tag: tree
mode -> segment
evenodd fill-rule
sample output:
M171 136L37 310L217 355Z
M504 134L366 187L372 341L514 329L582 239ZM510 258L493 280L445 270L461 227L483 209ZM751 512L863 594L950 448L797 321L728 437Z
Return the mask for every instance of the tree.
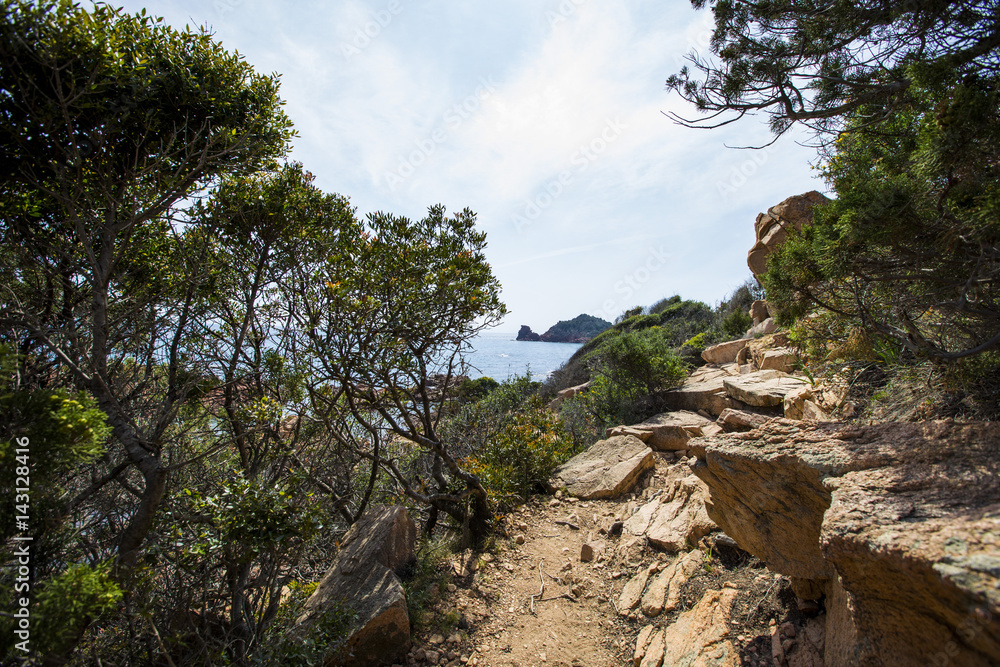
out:
M303 349L313 365L308 374L315 381L310 391L317 411L343 444L386 469L405 496L431 509L430 528L439 511L451 516L459 524L468 528L471 541L482 542L489 530L493 512L480 479L463 467L438 432L445 401L464 369L463 356L475 334L497 323L507 311L499 299L499 285L484 257L485 233L475 231L475 214L468 210L447 217L443 206L433 206L421 221L381 213L368 216L365 230L316 272L303 273L291 294ZM429 459L429 480L417 480L405 473L405 461L413 459L413 446L424 451Z
M674 119L690 127L717 127L761 111L768 116L771 129L778 137L798 122L822 133L843 129L845 117L852 116L852 131L862 131L885 120L911 103L913 81L935 70L965 74L977 71L997 71L1000 61L1000 5L994 0L962 0L946 2L875 0L848 2L844 0L691 0L695 9L711 5L716 20L710 50L718 60L690 54L693 70L687 67L669 78L666 85L709 116L690 120L674 114Z
M116 445L103 484L138 471L143 488L116 540L119 562L133 563L162 498L170 469L164 458L172 423L192 386L185 381L198 375L185 368L203 256L182 247L183 220L176 217L185 201L213 184L220 175L251 172L282 154L291 135L278 95L277 77L257 75L239 56L228 53L206 32L178 32L144 15L130 16L102 4L89 12L67 2L34 3L3 0L0 27L0 137L4 184L2 189L5 296L0 314L3 340L15 342L39 383L61 382L90 392L108 419Z
M1000 79L968 75L952 85L913 88L911 109L897 114L877 133L858 134L848 131L838 139L822 172L838 194L838 199L817 210L813 224L790 238L769 260L765 283L769 297L782 307L785 323L819 306L920 357L949 361L1000 347L1000 114Z

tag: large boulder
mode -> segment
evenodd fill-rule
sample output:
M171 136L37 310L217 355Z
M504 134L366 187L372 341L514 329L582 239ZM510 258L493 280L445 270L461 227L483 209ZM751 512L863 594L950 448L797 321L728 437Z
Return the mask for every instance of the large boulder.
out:
M723 379L733 377L727 370L713 366L706 366L697 369L691 373L681 386L662 394L664 402L672 410L705 411L712 415L717 416L726 408L739 409L746 408L746 404L732 398L727 394Z
M659 451L674 451L686 449L688 441L694 437L713 434L719 431L719 427L712 421L693 411L677 411L658 414L636 425L615 427L607 431L608 436L629 434L635 435L653 449Z
M728 396L750 406L759 407L770 407L781 406L786 395L806 385L808 380L775 370L763 370L744 375L728 377L723 380L723 385Z
M758 215L755 224L756 240L755 244L748 254L747 263L754 275L759 279L766 271L767 256L784 242L790 230L799 230L804 226L812 223L813 209L816 205L829 201L825 196L815 190L807 193L791 197L772 207L767 212Z
M416 526L404 507L371 507L346 534L332 566L306 603L293 631L295 636L304 637L314 633L317 624L323 622L327 613L342 608L354 613L344 642L328 650L322 663L328 667L343 665L374 666L404 661L410 645L410 628L405 595L398 575L415 559Z
M828 666L910 664L985 665L1000 664L1000 425L992 423L923 422L860 426L837 423L816 424L776 418L755 431L699 438L691 449L700 459L694 471L710 487L709 516L744 549L764 560L771 569L793 577L793 587L802 598L825 595L827 612L824 658Z
M708 363L719 364L735 363L738 354L748 343L748 339L738 339L716 344L704 349L701 354L702 359Z
M638 438L630 435L620 435L599 441L584 452L577 455L556 469L548 483L551 490L562 490L571 495L584 499L614 498L630 490L644 471L651 469L654 465L653 451Z

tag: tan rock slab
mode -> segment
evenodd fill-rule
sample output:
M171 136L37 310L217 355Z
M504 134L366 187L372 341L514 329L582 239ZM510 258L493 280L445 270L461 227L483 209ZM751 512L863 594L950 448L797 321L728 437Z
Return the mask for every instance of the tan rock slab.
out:
M619 596L617 607L620 615L626 615L638 606L643 595L649 578L658 568L658 564L654 563L641 570L625 584Z
M645 650L644 655L640 663L640 667L661 667L664 663L664 654L666 648L664 634L663 630L655 630L651 637L650 641Z
M347 631L345 644L324 657L324 665L380 665L404 660L410 645L410 627L404 590L396 573L415 559L416 527L405 508L376 506L370 508L345 536L333 565L323 578L313 595L307 600L292 632L296 635L307 634L330 606L348 599L355 618Z
M796 351L791 348L777 348L764 351L760 359L757 363L760 370L776 370L788 373L794 371L799 362L799 357Z
M671 481L663 493L644 505L626 520L624 529L634 536L644 535L653 544L668 551L675 552L695 545L699 539L717 528L715 524L709 517L705 504L708 497L708 488L696 475L689 476Z
M732 398L727 394L724 384L724 379L732 377L728 372L717 367L702 367L693 372L680 387L663 393L665 403L673 410L677 411L684 410L695 411L704 410L711 415L716 416L727 408L739 409L747 407L746 404Z
M710 516L744 549L764 560L770 569L794 577L813 580L824 588L827 613L823 657L829 667L881 663L889 655L895 664L926 664L983 665L1000 664L1000 424L945 421L864 425L800 422L776 418L753 432L700 438L705 462L694 470L711 488Z
M730 632L731 610L738 591L730 588L721 591L707 590L701 600L690 610L681 614L676 621L664 630L664 646L663 665L683 665L687 667L738 667L741 663L737 648L728 638Z
M751 406L760 407L770 407L782 405L784 398L787 394L800 388L806 383L805 379L774 370L765 370L741 376L725 378L723 382L727 395L734 399Z
M704 554L699 550L694 550L680 556L672 562L670 566L655 576L649 586L641 601L641 612L648 617L654 617L664 612L672 611L679 605L682 588L694 574L704 559Z
M767 416L749 412L730 409L726 409L721 413L716 421L723 431L728 432L745 432L761 426L771 418Z
M696 412L685 410L658 414L640 423L627 427L618 427L612 431L620 429L622 433L638 432L649 433L647 437L641 439L656 451L674 451L686 448L689 439L711 433L711 428L714 424L712 420L706 418Z
M644 471L654 467L653 451L638 438L628 435L621 435L599 441L588 449L557 468L548 482L551 491L563 490L567 493L582 499L614 498L630 490Z
M707 363L718 364L726 364L735 362L738 354L747 344L747 339L737 339L716 344L709 347L702 351L701 356Z

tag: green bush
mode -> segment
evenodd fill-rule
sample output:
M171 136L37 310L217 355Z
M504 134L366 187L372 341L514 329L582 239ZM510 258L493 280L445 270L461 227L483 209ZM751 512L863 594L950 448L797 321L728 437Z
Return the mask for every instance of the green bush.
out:
M594 352L591 358L592 382L586 398L589 408L603 424L613 425L643 418L645 410L643 399L649 395L678 384L686 374L686 367L658 327L628 332L609 341Z
M526 374L506 381L477 403L466 406L442 427L443 436L455 450L461 453L461 465L480 478L492 501L503 509L524 500L546 480L554 467L566 460L577 451L574 440L536 392L538 385Z

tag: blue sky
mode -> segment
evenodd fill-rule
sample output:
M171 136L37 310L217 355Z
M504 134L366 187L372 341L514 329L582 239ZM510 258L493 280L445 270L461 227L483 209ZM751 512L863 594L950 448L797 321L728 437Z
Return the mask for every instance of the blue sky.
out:
M750 275L744 258L753 243L755 215L789 196L824 187L808 166L815 153L787 136L766 151L736 150L727 146L759 145L771 140L762 119L750 119L713 131L688 129L672 123L663 113L695 114L680 98L665 91L664 81L684 64L683 56L693 50L707 53L712 16L682 0L515 0L459 3L440 0L350 0L339 2L270 0L132 0L123 4L130 13L144 8L175 26L208 26L227 49L238 50L257 71L280 73L286 108L299 134L291 156L316 175L319 187L348 196L361 215L379 210L420 218L431 204L442 203L452 212L471 207L488 236L487 256L504 289L503 298L511 312L500 329L513 332L523 323L541 332L559 320L587 313L610 320L627 308L676 294L714 304Z

